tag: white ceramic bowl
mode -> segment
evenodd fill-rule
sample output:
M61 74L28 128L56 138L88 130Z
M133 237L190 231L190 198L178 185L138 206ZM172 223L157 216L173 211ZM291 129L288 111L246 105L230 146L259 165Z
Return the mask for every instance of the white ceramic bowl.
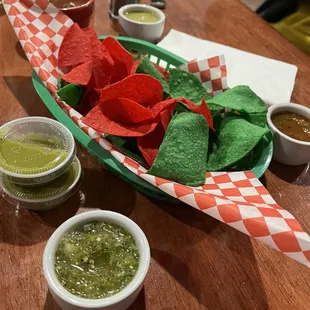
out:
M288 136L283 133L275 127L271 120L272 116L277 113L286 111L295 113L303 116L310 120L310 109L304 106L298 104L290 103L284 104L277 104L273 105L268 109L267 118L267 122L270 129L273 134L274 152L274 159L279 162L288 165L301 165L310 162L310 142L299 141Z
M157 42L160 38L162 34L164 29L165 19L165 14L160 10L154 7L148 5L140 4L132 4L123 6L119 10L119 22L126 34L131 37L151 42ZM131 20L126 17L125 13L132 11L142 11L151 12L159 17L159 21L155 22L149 23L140 22Z
M53 234L48 241L44 251L43 260L43 267L44 275L47 281L50 291L58 305L63 309L68 310L84 309L111 310L125 310L131 305L138 295L143 286L143 282L148 270L150 261L150 250L148 242L145 235L138 225L126 216L110 211L89 211L75 216L63 223ZM101 299L86 299L78 297L70 293L61 285L56 276L54 267L55 253L60 240L65 233L91 221L109 221L124 227L135 239L137 243L140 255L139 266L136 274L132 281L120 292L112 296Z

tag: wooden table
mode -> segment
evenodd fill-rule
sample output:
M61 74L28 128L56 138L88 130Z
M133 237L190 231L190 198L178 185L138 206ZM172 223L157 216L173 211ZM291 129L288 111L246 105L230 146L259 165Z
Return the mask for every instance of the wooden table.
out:
M310 271L306 267L204 214L186 205L168 205L149 200L106 170L84 150L79 148L78 154L85 171L85 179L79 192L60 208L47 212L36 213L14 208L1 198L0 205L0 310L16 310L59 309L48 292L42 273L42 255L46 241L60 224L81 210L102 208L117 211L131 217L145 231L151 247L152 261L143 291L130 309L166 310L229 309L310 309ZM203 38L297 65L298 72L292 101L310 106L310 58L291 45L267 24L236 0L195 0L189 1L169 0L165 11L167 18L165 34L172 28ZM28 115L51 116L35 92L30 78L31 68L25 57L2 7L0 13L0 99L0 124L16 118ZM289 168L274 162L265 175L264 181L269 191L280 205L295 215L306 231L310 232L310 175L305 167ZM93 22L99 34L118 34L118 27L109 20L107 13L108 1L98 1Z

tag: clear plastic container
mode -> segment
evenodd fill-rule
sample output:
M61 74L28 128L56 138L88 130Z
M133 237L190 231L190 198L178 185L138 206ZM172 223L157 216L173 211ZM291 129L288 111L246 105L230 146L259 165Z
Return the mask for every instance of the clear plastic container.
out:
M60 123L52 119L43 117L26 117L17 119L3 125L0 129L0 172L6 175L9 181L24 186L32 186L47 183L58 177L66 171L71 165L75 157L76 151L74 139L70 131Z
M0 182L2 193L2 195L7 201L16 206L38 211L43 211L52 209L62 204L72 196L78 189L82 180L82 171L81 164L76 156L71 166L64 174L47 184L34 187L24 187L14 183L12 183L8 180L7 176L2 174L0 177Z

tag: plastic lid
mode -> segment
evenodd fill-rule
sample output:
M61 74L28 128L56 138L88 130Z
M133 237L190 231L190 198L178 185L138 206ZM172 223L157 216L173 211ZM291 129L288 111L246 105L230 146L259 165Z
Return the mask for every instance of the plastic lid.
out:
M25 117L7 123L0 128L0 171L9 176L28 179L43 176L61 168L71 159L75 151L75 143L72 135L68 129L60 123L52 119L41 117Z
M16 204L21 202L21 206L25 206L25 203L41 204L44 208L44 203L47 203L61 199L62 202L69 198L79 187L82 171L80 163L76 156L71 166L66 172L56 179L47 184L33 187L24 187L14 183L11 183L5 175L0 176L0 184L2 188L2 192L5 199L10 202Z

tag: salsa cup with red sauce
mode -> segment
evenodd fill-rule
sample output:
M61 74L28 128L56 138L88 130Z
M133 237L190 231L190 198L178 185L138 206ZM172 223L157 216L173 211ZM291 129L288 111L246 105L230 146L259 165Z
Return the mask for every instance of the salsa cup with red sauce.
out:
M268 110L267 116L267 120L268 126L273 134L274 154L274 159L279 162L284 164L293 166L305 164L310 162L310 142L306 141L298 140L295 138L293 138L279 130L276 126L273 121L273 116L280 113L287 112L293 113L302 116L305 120L310 121L310 108L298 104L290 103L284 104L276 104L271 106Z
M94 0L51 0L49 1L53 4L75 22L78 23L81 28L87 27L89 25L91 16L94 10Z

